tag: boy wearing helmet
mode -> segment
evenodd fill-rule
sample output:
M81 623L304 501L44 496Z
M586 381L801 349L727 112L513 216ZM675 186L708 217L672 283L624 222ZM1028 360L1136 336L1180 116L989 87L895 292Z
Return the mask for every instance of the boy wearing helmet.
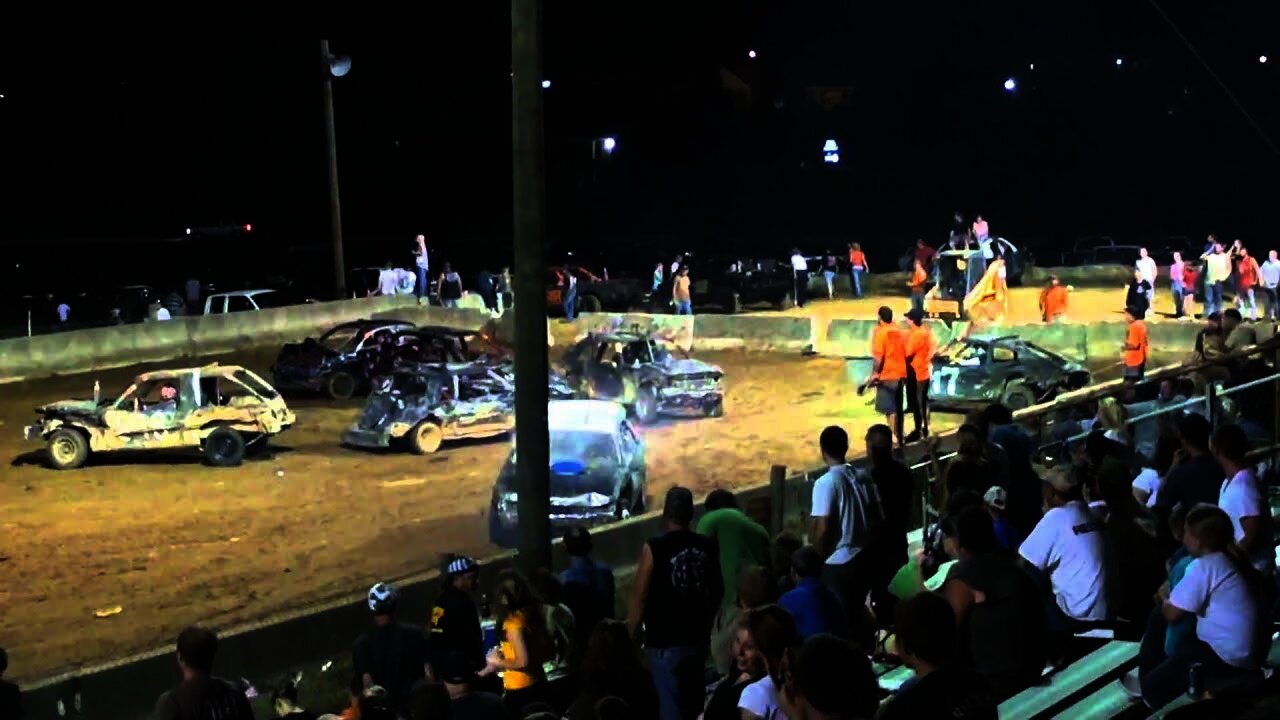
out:
M394 707L403 709L410 690L414 683L425 678L426 646L421 628L410 624L398 622L394 619L399 597L396 589L388 583L380 582L369 589L366 602L373 615L374 627L357 639L353 649L354 676L352 686L353 693L362 695L375 686L383 688Z
M480 618L474 596L479 578L479 564L470 557L449 555L440 570L443 580L441 592L432 609L429 631L429 658L434 673L439 673L452 653L460 654L463 662L471 672L478 672L486 666Z

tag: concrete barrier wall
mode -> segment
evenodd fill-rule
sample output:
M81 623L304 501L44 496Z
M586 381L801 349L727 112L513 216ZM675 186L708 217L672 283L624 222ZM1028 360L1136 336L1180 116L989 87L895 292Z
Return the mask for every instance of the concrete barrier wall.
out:
M697 348L712 350L735 348L751 350L801 350L814 345L814 322L806 317L775 315L697 315L693 323L693 341Z

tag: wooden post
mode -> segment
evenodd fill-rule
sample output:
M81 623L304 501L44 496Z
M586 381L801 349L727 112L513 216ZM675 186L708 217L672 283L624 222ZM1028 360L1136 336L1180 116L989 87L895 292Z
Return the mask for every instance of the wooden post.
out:
M772 465L770 473L771 534L775 536L783 531L786 499L785 485L787 469L785 465Z

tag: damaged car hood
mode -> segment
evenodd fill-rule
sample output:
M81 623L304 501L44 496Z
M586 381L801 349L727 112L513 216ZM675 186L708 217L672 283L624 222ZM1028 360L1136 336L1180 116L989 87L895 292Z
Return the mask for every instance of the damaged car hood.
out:
M722 374L721 368L697 359L691 358L685 358L683 359L673 359L663 364L664 371L672 375L679 375Z
M47 415L70 415L88 417L95 417L99 414L100 404L91 400L62 400L36 407L36 412Z

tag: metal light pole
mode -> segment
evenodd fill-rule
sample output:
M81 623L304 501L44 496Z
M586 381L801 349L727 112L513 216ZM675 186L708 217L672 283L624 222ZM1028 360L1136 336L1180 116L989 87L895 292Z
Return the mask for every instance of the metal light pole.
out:
M335 72L334 56L330 53L328 40L323 38L320 42L321 56L324 69L323 99L325 123L330 205L330 218L332 242L335 299L343 299L346 295L344 257L341 224L335 126L334 115L332 81L335 74L345 74L345 69L340 73Z
M549 475L549 439L547 412L549 370L546 343L545 283L546 258L544 229L545 189L541 78L541 0L512 0L513 173L515 331L517 474L518 511L520 532L519 563L527 573L550 566Z

